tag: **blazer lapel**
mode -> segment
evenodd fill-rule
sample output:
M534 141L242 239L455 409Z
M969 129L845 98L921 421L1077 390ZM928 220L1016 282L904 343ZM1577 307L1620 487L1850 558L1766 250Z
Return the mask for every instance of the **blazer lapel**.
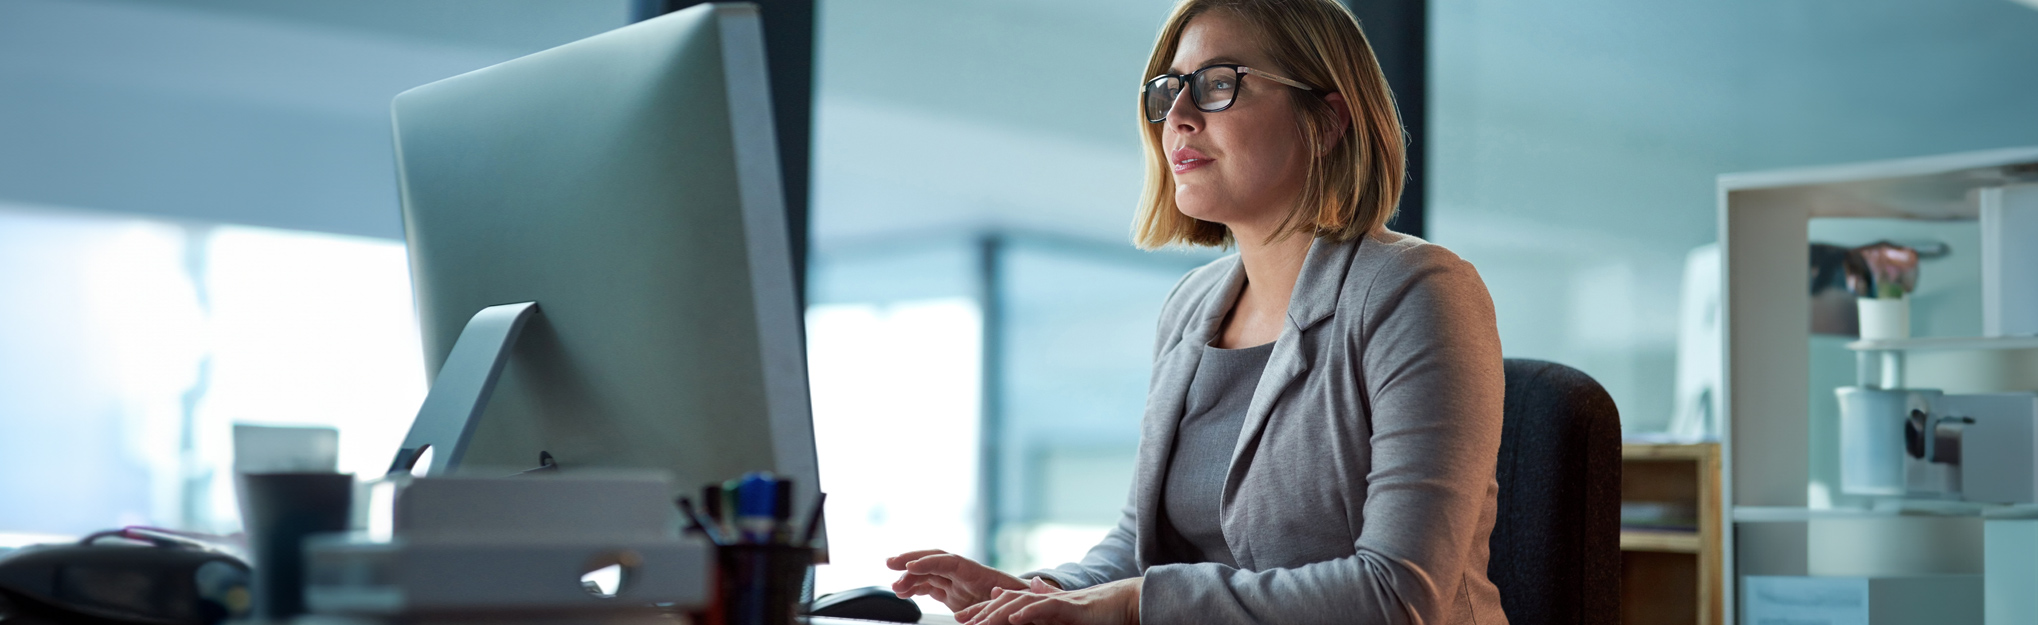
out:
M1220 518L1227 521L1241 483L1256 451L1277 399L1309 370L1312 354L1308 352L1302 333L1331 315L1335 310L1352 257L1362 238L1342 243L1319 239L1314 240L1306 257L1288 308L1286 321L1253 394L1230 463L1220 499ZM1253 569L1250 544L1236 538L1227 530L1227 544L1231 544L1234 560L1242 567ZM1232 523L1220 522L1228 530Z
M1219 289L1213 290L1197 305L1178 341L1157 357L1144 417L1134 479L1136 490L1134 500L1138 530L1135 560L1141 570L1151 564L1158 551L1158 515L1164 513L1160 508L1160 499L1179 424L1184 415L1188 390L1200 362L1204 347L1215 337L1227 312L1243 287L1245 277L1242 267L1234 255Z

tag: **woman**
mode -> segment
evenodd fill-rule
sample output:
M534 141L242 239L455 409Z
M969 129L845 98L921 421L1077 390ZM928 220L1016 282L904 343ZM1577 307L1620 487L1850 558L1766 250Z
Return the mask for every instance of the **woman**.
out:
M1356 22L1335 0L1184 0L1170 15L1148 64L1142 96L1149 181L1135 230L1139 245L1237 245L1238 253L1191 271L1162 306L1152 381L1131 501L1119 525L1080 562L1015 577L940 550L901 554L887 563L904 574L893 588L902 596L926 595L943 602L969 623L1505 623L1497 591L1485 574L1498 490L1494 475L1501 425L1502 365L1491 301L1475 269L1445 249L1386 229L1404 178L1402 132L1385 82Z

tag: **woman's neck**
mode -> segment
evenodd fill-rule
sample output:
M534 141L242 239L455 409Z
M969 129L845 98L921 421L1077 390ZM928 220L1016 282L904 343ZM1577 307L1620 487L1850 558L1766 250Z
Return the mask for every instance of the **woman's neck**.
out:
M1250 236L1236 240L1248 282L1245 293L1241 295L1241 300L1251 294L1261 302L1275 305L1284 310L1297 281L1313 237L1303 233L1292 233L1287 237L1270 243L1262 236Z
M1246 284L1232 310L1217 343L1220 348L1237 348L1263 344L1275 340L1283 326L1287 308L1313 237L1305 233L1295 233L1276 241L1268 242L1264 233L1234 232L1234 239L1239 248L1241 262L1246 275Z

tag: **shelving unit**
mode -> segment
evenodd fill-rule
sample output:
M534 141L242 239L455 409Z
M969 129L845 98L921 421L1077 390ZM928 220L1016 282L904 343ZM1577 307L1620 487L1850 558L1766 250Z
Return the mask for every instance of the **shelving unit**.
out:
M1630 443L1623 445L1622 501L1673 503L1696 510L1696 529L1636 529L1623 527L1619 538L1623 557L1622 622L1626 625L1716 625L1721 622L1722 597L1717 581L1722 561L1719 444L1654 444Z
M1811 302L1805 278L1809 225L1816 218L1856 217L1940 222L1979 220L1981 198L1991 190L2038 181L2038 148L2017 148L1857 164L1726 175L1718 177L1722 256L1722 321L1724 373L1721 386L1722 446L1723 544L1730 546L1714 580L1725 596L1722 613L1729 623L1736 619L1741 581L1749 575L1863 577L1978 573L1981 535L1979 511L1957 506L1906 505L1917 509L1831 510L1831 503L1811 496L1809 395L1830 391L1811 388L1810 327ZM1849 346L1859 352L1881 352L1906 369L1900 376L1917 381L1923 359L1979 350L2012 359L2033 346L2023 339L1917 338L1898 341L1861 341Z

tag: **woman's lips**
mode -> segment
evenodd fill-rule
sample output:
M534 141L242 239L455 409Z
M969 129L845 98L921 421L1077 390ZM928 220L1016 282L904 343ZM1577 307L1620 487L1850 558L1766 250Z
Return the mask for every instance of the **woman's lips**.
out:
M1185 147L1174 150L1170 155L1171 166L1174 173L1180 174L1200 168L1214 161L1214 159L1194 149Z

